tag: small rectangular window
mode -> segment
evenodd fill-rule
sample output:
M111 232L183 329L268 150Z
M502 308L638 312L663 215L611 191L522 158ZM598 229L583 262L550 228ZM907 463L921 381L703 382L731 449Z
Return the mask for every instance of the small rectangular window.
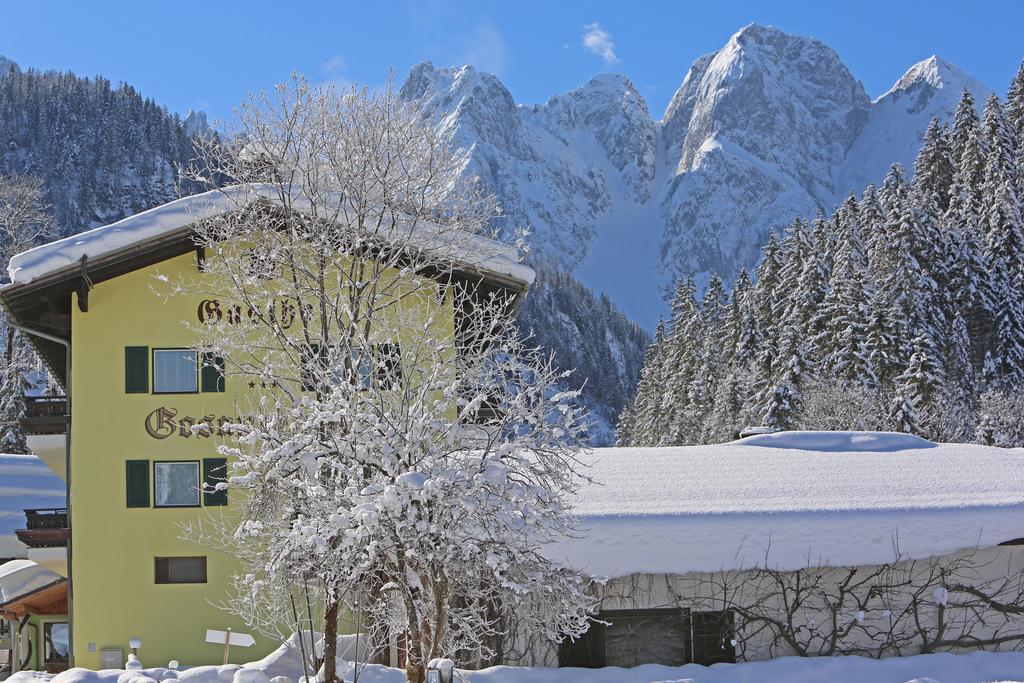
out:
M315 390L318 382L324 382L326 386L340 385L345 380L360 390L369 390L374 379L373 367L375 361L361 349L353 348L349 350L349 362L346 368L343 362L343 351L332 346L315 343L303 350L302 355L301 381L303 391Z
M44 664L51 667L67 665L69 660L69 628L67 622L44 622Z
M326 352L325 347L317 343L314 343L302 348L301 369L301 381L303 391L311 391L316 388L316 384L321 373L326 364Z
M207 583L207 558L203 556L196 557L155 557L155 584Z
M183 349L154 349L153 354L153 393L196 393L198 389L198 355L195 350Z
M399 344L389 342L374 345L374 373L378 387L385 390L394 391L401 389L403 379L401 361L401 353Z
M373 360L361 349L354 348L350 350L350 356L351 360L349 372L349 382L361 391L370 389L373 378L372 370Z
M200 502L200 491L199 462L187 461L189 462L160 462L154 463L154 498L156 507L191 507L198 506Z

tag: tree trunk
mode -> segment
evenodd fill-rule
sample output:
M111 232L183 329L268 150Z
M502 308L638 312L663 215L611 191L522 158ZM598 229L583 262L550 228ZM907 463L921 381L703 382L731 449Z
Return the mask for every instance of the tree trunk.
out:
M336 660L338 625L340 610L340 601L329 599L324 617L324 683L335 683L339 681L336 670Z
M405 669L408 683L425 683L425 667L422 661L414 663L412 659L408 659Z

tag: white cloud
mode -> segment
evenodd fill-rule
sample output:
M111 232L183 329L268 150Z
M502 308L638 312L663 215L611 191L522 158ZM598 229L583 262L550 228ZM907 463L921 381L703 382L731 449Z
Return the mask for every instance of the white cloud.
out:
M324 62L320 66L320 71L328 75L335 75L345 71L347 67L347 62L343 56L339 54L336 54Z
M584 31L582 42L585 49L590 52L601 57L607 65L618 63L619 59L615 53L615 46L610 34L606 31L596 22L583 26Z
M506 46L503 33L489 22L485 21L476 25L472 31L461 35L457 38L454 53L456 62L460 64L469 64L481 71L494 73L500 75L504 68L506 60Z
M352 81L347 74L348 63L341 54L336 54L319 65L319 71L322 77L322 83L329 83L334 85L336 89L345 90L352 86Z

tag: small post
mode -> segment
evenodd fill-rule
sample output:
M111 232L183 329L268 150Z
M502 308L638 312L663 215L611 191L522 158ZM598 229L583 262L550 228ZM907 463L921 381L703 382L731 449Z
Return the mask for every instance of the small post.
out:
M21 636L19 626L19 622L12 620L10 624L12 642L10 670L12 674L16 673L20 670L21 650Z
M226 630L224 642L223 661L224 665L228 664L231 633L231 629L230 627Z

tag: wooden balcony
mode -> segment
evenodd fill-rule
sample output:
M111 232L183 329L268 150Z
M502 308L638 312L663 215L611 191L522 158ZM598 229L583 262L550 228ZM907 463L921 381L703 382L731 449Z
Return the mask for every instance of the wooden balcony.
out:
M71 534L68 525L68 512L66 508L50 508L48 509L26 509L26 528L14 530L16 535L22 543L31 548L66 547Z
M65 434L67 425L67 398L63 396L25 396L25 415L21 420L22 429L28 435Z

